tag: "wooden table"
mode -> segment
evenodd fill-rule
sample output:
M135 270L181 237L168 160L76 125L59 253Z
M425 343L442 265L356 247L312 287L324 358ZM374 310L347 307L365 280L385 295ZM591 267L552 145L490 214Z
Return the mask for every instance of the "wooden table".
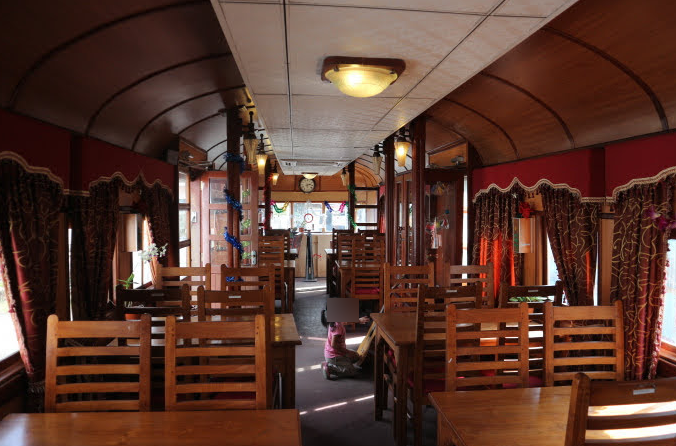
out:
M237 410L233 411L158 412L122 412L112 413L100 412L78 413L10 414L0 423L0 444L16 446L84 446L123 445L146 446L150 445L173 446L219 446L226 444L233 446L300 446L301 440L299 414L297 410Z
M337 255L336 250L328 248L325 249L326 265L326 292L330 297L334 297L338 295L332 286L335 279L333 272L334 272L333 266Z
M562 446L564 442L571 390L570 386L448 392L430 393L430 399L438 414L437 433L437 445L476 446L512 445L529 446Z
M285 314L276 314L272 322L274 325L272 350L273 360L273 368L279 370L282 375L282 408L289 409L295 408L296 370L295 351L295 347L302 344L300 337L298 333L293 314L287 313Z
M382 412L386 405L383 389L384 384L383 377L384 368L383 357L385 343L393 350L397 366L397 372L395 378L395 384L396 390L393 423L395 443L399 446L406 445L406 428L407 378L409 371L409 363L412 361L416 334L416 313L372 313L371 318L376 324L374 375L374 397L375 419L382 420Z

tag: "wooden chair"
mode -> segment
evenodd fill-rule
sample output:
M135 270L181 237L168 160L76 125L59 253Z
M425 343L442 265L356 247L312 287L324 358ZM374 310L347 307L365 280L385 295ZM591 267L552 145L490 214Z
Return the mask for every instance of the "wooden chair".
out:
M528 306L522 302L517 308L481 309L457 310L454 305L448 305L447 310L446 357L446 391L455 391L459 389L528 387Z
M221 265L221 290L261 290L265 287L272 288L274 286L275 274L275 266L246 267L236 268L229 268L225 265Z
M573 378L565 441L564 446L607 445L673 446L676 442L676 409L676 377L648 381L614 382L593 381L589 376L583 373L576 373Z
M501 308L505 308L518 305L518 302L513 302L509 299L520 297L541 298L543 302L526 302L529 308L529 317L530 321L529 328L530 333L529 344L529 374L531 377L531 387L536 386L544 385L544 338L543 334L544 328L544 303L547 301L552 302L554 306L563 306L563 284L560 280L553 285L511 286L505 283L501 284L499 293L498 306Z
M421 285L418 289L417 317L415 355L413 376L408 378L409 394L413 409L413 422L416 446L420 446L422 442L422 407L429 404L427 397L430 392L445 391L445 367L446 345L446 306L452 305L459 309L476 309L481 308L482 298L482 283L467 286L445 287L438 287L430 288L426 285Z
M192 296L191 305L196 305L196 293L197 287L201 285L207 290L211 290L211 266L209 262L204 267L164 267L158 262L154 262L156 274L154 284L154 289L179 288L186 283L190 288L190 295Z
M354 232L352 229L348 229L342 230L333 229L332 233L331 246L332 249L337 249L337 237L341 235L345 235L354 234Z
M291 253L291 231L288 229L265 229L265 236L271 236L280 237L278 236L284 237L284 249L286 258L290 259Z
M494 272L492 261L484 265L451 265L449 269L450 273L450 285L470 284L479 281L483 283L484 287L484 306L491 308L495 307Z
M219 316L221 320L232 317L248 316L258 314L263 314L268 322L274 315L274 296L272 289L269 285L265 285L262 289L248 290L239 289L233 290L210 291L206 290L202 287L198 287L198 321L211 321L214 316Z
M544 308L545 326L545 385L568 384L577 372L584 372L592 379L623 381L624 377L624 341L622 301L618 300L612 306L555 306L550 302L546 303Z
M393 266L385 262L383 271L384 279L384 301L385 311L410 312L415 312L418 299L418 287L421 285L434 286L434 265L431 263L421 266Z
M379 264L378 266L364 266L354 267L351 269L349 286L345 289L345 297L356 298L362 300L376 300L378 304L377 309L382 308L383 284L382 268Z
M355 242L353 246L353 257L355 261L367 263L384 263L385 257L385 241L384 236L379 235L370 239L365 237L359 239L355 239Z
M51 314L47 322L47 344L45 390L45 412L121 411L150 411L150 345L150 315L143 315L139 321L59 321L58 316ZM137 346L113 345L112 341L135 337L139 341Z
M270 389L268 377L271 376L270 356L269 327L263 314L258 314L251 320L207 322L177 322L172 316L167 319L166 341L165 394L165 410L171 411L192 410L256 409L269 409Z
M280 300L282 313L288 312L287 299L287 287L284 278L285 253L284 240L284 236L264 236L259 238L258 255L258 267L274 267L275 272L274 277L274 284L275 299Z

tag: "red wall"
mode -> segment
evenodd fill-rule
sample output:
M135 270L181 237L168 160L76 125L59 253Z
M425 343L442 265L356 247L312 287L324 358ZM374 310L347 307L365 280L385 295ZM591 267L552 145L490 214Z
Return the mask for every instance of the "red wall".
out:
M89 138L83 138L61 128L26 117L0 110L0 133L2 140L0 151L10 151L21 155L30 166L50 168L51 172L62 179L66 189L77 190L87 190L91 182L103 177L110 177L116 173L122 173L128 181L133 181L141 172L149 184L157 180L175 191L176 167L165 162L144 156L104 142Z
M649 138L634 140L607 146L605 152L606 178L606 196L612 196L614 189L629 183L632 179L643 178L649 178L668 168L676 166L676 133L672 133Z

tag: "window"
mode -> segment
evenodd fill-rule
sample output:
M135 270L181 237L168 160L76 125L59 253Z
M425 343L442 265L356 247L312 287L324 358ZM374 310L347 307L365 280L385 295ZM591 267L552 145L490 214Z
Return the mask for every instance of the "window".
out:
M134 275L133 287L136 288L150 284L152 281L152 277L150 263L151 262L143 261L141 256L142 250L132 252L132 271ZM142 245L143 249L147 249L150 243L149 233L147 219L143 219L142 238Z
M3 279L4 275L4 271L2 269L2 264L0 261L0 361L10 356L18 351L18 343L14 324L10 315L8 305L8 299Z
M291 204L289 204L283 212L279 213L273 208L271 212L271 218L270 225L271 229L288 229L292 227L291 220ZM283 208L283 204L277 204L277 208L281 210Z
M342 203L329 203L333 211L331 213L323 203L294 202L296 203L289 203L284 212L277 213L273 208L271 222L271 229L282 229L297 228L302 225L305 228L313 232L332 232L333 229L347 229L348 225L347 211L340 212ZM282 209L283 204L277 204L278 209Z
M676 354L676 239L669 239L668 245L666 275L663 322L662 333L662 339L663 345Z
M179 170L178 206L179 252L179 267L187 267L191 265L191 226L190 193L190 181L188 173Z

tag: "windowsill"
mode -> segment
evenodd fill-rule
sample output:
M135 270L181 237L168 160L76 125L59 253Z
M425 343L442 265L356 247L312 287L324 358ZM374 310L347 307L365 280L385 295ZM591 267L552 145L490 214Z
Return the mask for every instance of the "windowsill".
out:
M23 391L25 384L25 369L18 352L0 361L0 406L14 398Z

